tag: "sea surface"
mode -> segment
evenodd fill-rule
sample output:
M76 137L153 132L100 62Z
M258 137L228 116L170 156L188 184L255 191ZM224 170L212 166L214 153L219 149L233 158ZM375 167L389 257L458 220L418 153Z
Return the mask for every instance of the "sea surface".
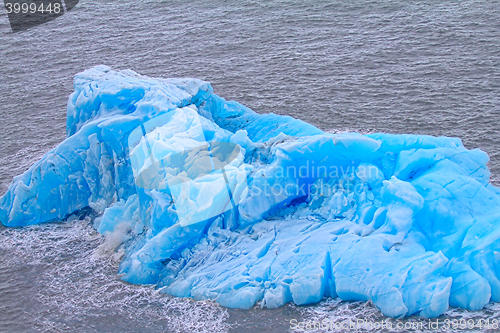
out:
M377 132L422 134L459 137L468 148L479 148L489 153L493 184L500 185L500 1L493 1L253 1L120 1L82 0L73 10L55 20L22 32L12 34L4 7L0 3L0 193L4 193L13 177L21 173L65 138L66 101L72 89L73 75L96 64L105 64L115 69L130 69L145 75L157 77L195 77L211 82L216 93L225 98L239 101L260 113L273 113L294 116L329 132L357 131L363 133ZM400 321L386 318L370 303L326 300L317 305L302 307L289 305L273 310L230 310L211 302L198 302L161 295L151 287L126 284L117 277L118 260L108 244L93 228L90 217L74 215L69 221L17 229L0 228L0 332L300 332L291 328L290 321L304 322L327 319L337 323L359 320L406 324L406 329L384 329L388 332L464 332L460 328L448 330L442 325L437 330L412 324L428 324L427 320L414 317ZM452 309L439 320L500 319L500 305L491 303L479 313ZM368 328L353 331L380 331ZM301 330L309 333L327 330ZM489 331L475 327L473 331Z

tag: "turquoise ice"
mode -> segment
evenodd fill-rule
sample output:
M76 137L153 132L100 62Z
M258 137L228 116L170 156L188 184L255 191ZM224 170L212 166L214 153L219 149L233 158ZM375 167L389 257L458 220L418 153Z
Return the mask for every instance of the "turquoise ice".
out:
M214 300L225 307L250 308L256 304L273 309L291 301L299 305L319 302L325 297L339 297L344 300L371 300L386 316L401 317L418 314L424 317L437 317L451 306L477 311L490 301L500 302L500 190L489 183L488 155L478 149L467 150L457 138L405 135L344 133L333 135L291 117L256 113L244 106L215 95L209 83L194 79L152 79L130 71L115 71L105 66L98 66L76 75L67 110L67 138L21 175L16 177L0 200L0 221L5 226L16 227L61 220L89 206L99 217L94 220L96 229L104 235L120 239L123 256L119 270L123 280L138 284L154 284L166 294L200 300Z

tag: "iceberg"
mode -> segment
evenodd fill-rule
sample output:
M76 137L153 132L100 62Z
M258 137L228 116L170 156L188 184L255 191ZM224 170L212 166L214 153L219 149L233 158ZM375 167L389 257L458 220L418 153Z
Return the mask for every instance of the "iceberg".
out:
M116 71L104 66L97 66L76 75L67 108L67 138L14 180L0 200L0 221L6 227L17 227L60 220L85 209L97 213L94 223L98 232L119 241L123 253L118 272L123 280L135 284L154 284L162 293L199 300L213 300L226 307L247 309L258 304L262 307L277 308L291 301L300 305L320 302L324 297L338 297L344 300L372 301L384 315L399 318L416 314L428 318L439 316L451 306L477 311L490 302L500 302L500 190L489 183L488 155L479 149L467 150L458 138L413 135L326 133L311 125L291 117L257 113L238 103L217 96L209 83L195 79L156 79L142 76L130 70Z

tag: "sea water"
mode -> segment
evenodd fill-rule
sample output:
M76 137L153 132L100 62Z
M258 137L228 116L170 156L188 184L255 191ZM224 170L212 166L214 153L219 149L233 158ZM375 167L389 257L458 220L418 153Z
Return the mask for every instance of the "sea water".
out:
M153 77L196 77L211 82L217 94L227 99L234 99L258 112L290 115L332 132L346 131L426 134L461 137L467 148L481 148L490 155L493 184L500 185L500 155L498 148L500 123L500 58L497 53L500 42L500 6L494 2L478 1L446 2L442 1L320 2L277 1L273 2L227 2L83 1L73 10L53 21L15 34L11 32L4 9L0 7L0 49L2 53L0 68L0 192L4 193L11 180L65 138L66 99L72 91L73 75L96 64L105 64L118 69L128 68ZM68 222L18 229L0 228L0 331L17 332L45 331L120 332L274 332L301 331L296 326L328 320L339 325L346 321L391 322L393 328L385 331L415 331L428 322L415 317L401 321L407 328L397 329L399 321L385 318L371 303L326 300L318 305L303 307L290 305L274 310L229 310L210 302L196 302L161 295L151 287L133 286L119 281L116 275L118 259L112 248L93 228L91 216L75 216ZM477 313L451 309L441 320L499 319L500 306L492 304ZM448 331L443 324L436 330L426 325L423 332Z

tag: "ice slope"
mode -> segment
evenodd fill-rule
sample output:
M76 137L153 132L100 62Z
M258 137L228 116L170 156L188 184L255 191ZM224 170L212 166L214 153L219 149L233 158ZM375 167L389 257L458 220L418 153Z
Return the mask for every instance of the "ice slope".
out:
M318 302L324 297L339 297L345 300L370 300L387 316L400 317L418 314L424 317L437 317L451 306L478 311L489 301L500 302L500 191L489 183L488 156L480 150L467 150L457 138L404 135L346 133L335 135L326 133L300 120L272 114L260 115L236 102L228 102L214 94L209 83L194 79L153 79L128 71L114 71L105 66L98 66L76 75L67 110L67 138L22 175L15 177L7 192L0 199L0 221L4 226L15 227L60 220L88 206L101 215L95 219L96 230L119 241L124 254L120 267L123 281L140 284L156 284L163 293L200 300L211 299L226 307L249 308L260 302L262 307L275 308L287 303L306 304Z

